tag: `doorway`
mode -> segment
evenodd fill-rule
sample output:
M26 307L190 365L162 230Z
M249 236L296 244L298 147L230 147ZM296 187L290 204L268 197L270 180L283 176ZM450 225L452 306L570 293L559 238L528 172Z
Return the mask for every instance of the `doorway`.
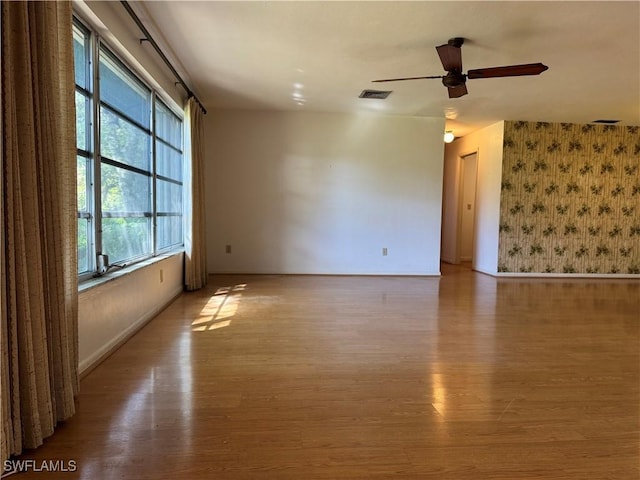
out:
M461 262L471 262L473 265L474 256L475 232L476 192L477 170L477 152L461 157L461 186L460 184L461 197L459 222L459 230L460 234L459 239L459 257Z

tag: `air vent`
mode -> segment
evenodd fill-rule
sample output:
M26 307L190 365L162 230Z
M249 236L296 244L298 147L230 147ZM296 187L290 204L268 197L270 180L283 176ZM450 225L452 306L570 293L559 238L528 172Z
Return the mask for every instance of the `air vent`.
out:
M359 98L385 99L393 92L391 91L370 90L366 89L368 90L363 90L359 96Z
M601 119L600 119L592 122L592 123L605 124L615 124L620 122L620 120Z

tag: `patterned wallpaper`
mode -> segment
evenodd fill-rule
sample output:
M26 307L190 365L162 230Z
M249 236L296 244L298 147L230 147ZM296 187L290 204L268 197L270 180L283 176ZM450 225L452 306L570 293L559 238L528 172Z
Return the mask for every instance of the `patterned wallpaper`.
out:
M505 121L500 222L498 272L640 274L640 127L634 126Z

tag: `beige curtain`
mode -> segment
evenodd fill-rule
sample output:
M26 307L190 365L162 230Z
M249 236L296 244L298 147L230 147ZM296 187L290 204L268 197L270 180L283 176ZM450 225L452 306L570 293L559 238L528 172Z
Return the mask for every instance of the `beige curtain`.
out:
M0 335L1 355L2 439L0 443L2 460L27 448L36 448L53 432L56 423L74 414L74 396L78 391L77 356L77 246L74 70L72 36L72 12L70 2L21 2L1 2L2 28L2 209L3 248L1 260L2 276L2 316Z
M187 161L185 177L185 286L187 290L196 290L205 286L207 282L206 255L204 192L204 142L203 123L204 111L192 96L188 101L185 111L186 128L187 132L185 146L185 150Z

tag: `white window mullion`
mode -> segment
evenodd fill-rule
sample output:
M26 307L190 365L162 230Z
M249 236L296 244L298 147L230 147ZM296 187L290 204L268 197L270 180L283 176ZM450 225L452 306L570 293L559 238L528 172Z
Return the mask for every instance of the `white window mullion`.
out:
M101 132L100 115L100 97L99 64L100 38L94 35L94 39L92 53L92 77L94 93L93 110L93 148L94 153L92 165L93 167L93 186L94 227L95 237L94 272L97 268L97 257L102 254L103 250L102 233L102 212L101 189L101 162L100 139Z
M157 96L153 91L151 113L152 117L151 121L152 129L152 183L151 190L152 196L151 200L152 210L152 233L151 237L152 245L152 255L157 255L158 250L157 233L158 235L157 208L157 154L156 133L157 129L156 124L156 106Z

